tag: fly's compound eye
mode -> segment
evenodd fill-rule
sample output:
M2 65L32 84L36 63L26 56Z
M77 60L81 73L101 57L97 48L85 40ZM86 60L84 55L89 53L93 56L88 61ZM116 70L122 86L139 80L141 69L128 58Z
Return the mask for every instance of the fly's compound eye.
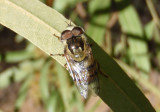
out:
M84 32L82 28L80 27L74 27L72 30L73 37L74 36L79 36L83 34Z
M72 37L72 34L70 30L66 30L62 32L61 35L61 40L66 40Z

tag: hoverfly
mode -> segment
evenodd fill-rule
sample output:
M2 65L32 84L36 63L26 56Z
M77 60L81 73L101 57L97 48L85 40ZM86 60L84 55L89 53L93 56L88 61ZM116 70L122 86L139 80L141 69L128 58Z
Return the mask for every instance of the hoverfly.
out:
M61 37L57 36L54 34L64 45L64 54L51 54L51 56L59 55L65 57L67 64L66 62L65 66L68 70L70 74L70 75L77 86L77 87L80 92L81 96L82 96L86 99L88 97L88 93L93 92L97 94L99 93L99 84L98 73L99 69L98 65L93 56L91 46L87 41L87 38L84 33L85 33L83 29L82 28L78 26L73 26L70 22L65 30L61 33Z

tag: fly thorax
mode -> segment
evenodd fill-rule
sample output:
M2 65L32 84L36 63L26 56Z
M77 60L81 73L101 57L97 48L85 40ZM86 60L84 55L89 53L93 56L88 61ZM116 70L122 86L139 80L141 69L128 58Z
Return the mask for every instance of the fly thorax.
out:
M81 47L77 48L79 49L73 49L73 53L74 53L72 57L73 57L74 60L79 61L83 60L85 56L84 50L83 52Z
M73 37L67 40L68 49L70 52L70 56L76 61L82 61L85 57L85 45L81 37Z

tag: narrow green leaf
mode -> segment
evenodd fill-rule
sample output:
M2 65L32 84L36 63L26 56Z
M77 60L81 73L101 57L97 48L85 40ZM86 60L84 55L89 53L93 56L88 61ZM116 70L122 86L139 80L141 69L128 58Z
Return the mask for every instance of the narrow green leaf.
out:
M48 81L48 73L50 65L50 62L46 62L42 69L41 68L40 79L40 88L43 101L46 103L48 98L49 98L49 94Z
M23 51L19 51L9 52L6 53L5 61L11 63L22 61L26 59L30 58L34 55L33 54L32 52L28 52L24 50Z
M20 108L25 100L27 93L28 88L30 83L31 82L33 77L33 73L32 73L30 74L29 75L29 76L25 81L21 87L19 92L19 96L16 101L15 106L16 109L20 109Z
M62 68L58 63L54 64L57 66L55 66L58 73L57 72L59 83L59 87L63 102L66 109L66 112L70 112L68 110L69 106L69 102L68 104L69 100L68 95L70 93L69 91L69 87L66 73L64 69L65 68ZM68 94L64 94L64 93L68 93Z
M105 77L101 75L99 76L100 80L100 95L101 99L109 105L113 111L118 112L155 112L155 111L152 107L149 102L136 86L133 83L128 77L124 71L122 71L122 70L115 61L102 50L102 48L101 48L92 41L90 39L91 43L94 43L93 49L94 53L93 53L100 64L103 71L105 73L109 76L109 78L105 78Z
M160 90L155 86L147 79L141 76L145 76L148 75L142 72L140 73L128 66L126 66L128 65L122 62L117 60L118 63L130 76L131 77L140 85L143 85L144 87L145 88L153 93L157 96L157 99L158 97L160 101Z
M56 91L53 91L50 96L47 102L48 103L47 106L47 111L50 112L56 112L57 105L58 99L57 100L57 95Z
M36 0L31 1L33 2L29 2L26 0L19 0L21 1L13 0L1 0L0 3L0 23L5 26L8 27L14 31L18 33L30 41L38 47L45 52L49 54L51 53L55 54L62 53L63 51L63 46L61 42L59 42L59 40L53 36L53 34L60 35L60 31L61 32L66 28L67 24L66 22L69 21L56 11L48 7L40 2ZM55 57L56 61L61 60L60 63L63 64L65 63L65 59L61 57ZM54 48L55 45L58 48Z
M52 53L54 54L63 53L63 46L53 34L54 32L57 36L58 35L66 28L67 24L65 21L68 21L60 14L56 11L48 7L40 2L36 0L32 0L31 4L28 0L19 0L21 1L13 0L1 0L0 3L0 23L16 32L29 40L38 47L48 54ZM93 45L93 53L95 57L98 61L104 73L106 73L109 77L110 78L105 78L105 77L101 75L99 76L100 88L100 93L99 95L103 101L109 105L114 112L155 112L155 111L149 102L141 92L129 78L126 74L111 57L106 54L94 41L89 38L90 41ZM54 56L53 58L63 65L65 64L65 60L64 57Z

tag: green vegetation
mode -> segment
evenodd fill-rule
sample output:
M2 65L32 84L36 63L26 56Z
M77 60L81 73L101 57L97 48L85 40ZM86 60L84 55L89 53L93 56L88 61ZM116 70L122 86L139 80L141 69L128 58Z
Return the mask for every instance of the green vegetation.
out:
M105 110L117 112L152 112L160 110L160 106L156 106L160 103L160 90L154 83L150 77L160 78L159 76L155 76L155 72L160 75L159 63L160 59L159 46L160 42L159 33L160 24L155 3L160 4L158 0L154 3L150 0L146 0L146 4L139 2L133 2L121 0L105 0L93 0L89 1L85 0L59 0L55 1L51 0L46 0L40 1L34 0L30 1L26 0L0 0L0 39L2 40L0 44L0 94L0 100L1 98L1 94L4 94L7 88L12 90L15 95L13 98L15 103L11 104L9 109L19 111L29 108L29 111L40 112L37 110L52 112L72 112L76 111L81 112L93 112L97 110L104 101L110 108L103 106ZM92 47L94 56L99 63L103 72L107 74L110 78L106 78L99 74L100 90L99 98L95 100L91 97L85 101L83 100L73 82L67 71L62 67L65 63L64 57L54 56L55 61L48 55L51 53L56 54L63 53L63 46L53 34L59 35L66 28L68 20L64 16L71 19L75 24L84 27L90 43L94 46ZM144 13L151 14L146 16L147 20L142 19L144 15L141 15L143 7L149 9ZM152 101L152 93L157 100L156 104L152 102L154 109L145 95ZM5 107L2 103L7 105L7 102L0 101L0 110L5 111ZM6 27L17 33L17 35L5 28ZM32 102L34 108L28 105ZM4 42L8 42L8 45L3 45ZM140 7L137 3L144 5ZM160 85L160 80L156 82ZM93 101L95 105L90 105ZM112 59L116 57L116 61Z

